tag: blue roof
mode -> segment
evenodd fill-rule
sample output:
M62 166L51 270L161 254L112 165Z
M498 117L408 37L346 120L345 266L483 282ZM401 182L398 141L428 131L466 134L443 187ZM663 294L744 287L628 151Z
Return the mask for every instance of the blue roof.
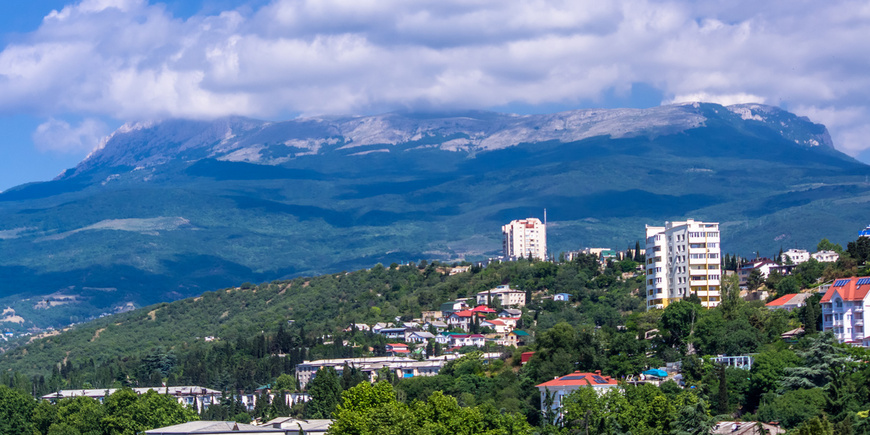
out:
M659 369L650 369L648 370L643 372L644 375L648 375L660 377L667 377L667 372L663 370Z

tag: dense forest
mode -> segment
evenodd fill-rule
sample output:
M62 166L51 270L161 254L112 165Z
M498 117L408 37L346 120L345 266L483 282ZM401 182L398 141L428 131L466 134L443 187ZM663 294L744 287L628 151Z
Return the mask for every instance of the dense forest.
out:
M389 423L387 416L415 415L396 427L450 427L454 419L474 421L481 433L704 433L717 420L775 421L800 433L870 433L867 417L870 403L870 354L864 349L839 345L830 334L820 332L820 295L809 298L807 306L793 312L766 309L764 302L741 299L735 276L725 280L721 306L705 310L692 298L671 304L664 310L644 311L643 278L632 258L600 266L596 257L580 256L572 261L541 262L527 259L472 268L469 272L449 275L450 266L437 263L377 266L372 269L233 288L106 318L12 348L0 358L2 391L33 397L63 388L181 385L199 385L226 391L224 404L211 407L202 418L245 421L289 414L313 418L338 417L334 433L350 433L346 422ZM384 338L348 327L355 324L409 320L448 301L502 284L525 290L532 301L523 309L522 324L536 339L521 349L492 347L485 350L502 352L501 359L486 360L474 349L464 349L465 356L446 365L438 376L397 379L386 374L373 387L352 370L320 372L308 389L313 401L289 410L279 401L260 400L253 411L244 410L233 395L268 384L278 396L297 389L291 373L301 360L383 353ZM579 392L569 397L561 416L542 412L537 384L577 370L594 371L621 378L677 361L682 362L683 387L670 380L659 386L625 384L620 390L599 396ZM870 244L862 239L849 244L838 263L825 266L811 261L788 277L772 276L758 286L772 291L772 297L810 287L827 278L868 274L861 266L870 255ZM708 356L754 354L752 370L722 367ZM784 340L780 334L802 326L806 332L797 339ZM547 298L557 293L571 293L571 302L557 302ZM529 362L522 366L519 356L522 351L536 352ZM384 428L370 426L369 433L390 433ZM347 401L349 397L369 397L368 402ZM43 406L32 399L31 413Z

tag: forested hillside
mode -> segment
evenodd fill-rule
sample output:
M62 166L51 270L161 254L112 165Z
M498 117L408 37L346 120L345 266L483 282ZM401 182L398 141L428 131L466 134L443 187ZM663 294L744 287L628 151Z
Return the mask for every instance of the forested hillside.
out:
M585 427L606 428L596 433L702 433L716 421L737 418L779 422L789 428L831 427L837 434L864 433L868 428L865 410L870 406L870 352L837 344L832 335L819 333L819 295L809 299L808 306L794 312L767 309L762 301L742 301L732 278L725 281L722 304L706 311L691 299L669 305L665 310L645 311L636 290L643 286L643 275L635 276L635 263L629 259L600 268L594 256L581 256L573 261L495 263L451 276L446 266L438 263L380 266L368 270L231 288L78 325L58 335L36 339L1 356L2 384L37 395L60 388L142 386L195 384L227 391L249 391L267 383L276 391L294 391L293 367L304 359L367 355L383 352L386 341L380 336L356 330L344 331L349 325L415 318L423 310L436 308L441 302L506 283L531 293L533 301L523 310L522 323L536 338L524 349L490 348L502 352L502 358L489 362L473 351L444 367L438 376L401 379L384 375L391 387L352 393L381 398L363 407L338 408L342 392L351 390L362 380L348 367L340 377L325 371L308 387L314 401L291 410L267 401L250 413L231 400L211 408L203 418L234 419L267 418L288 413L312 418L333 416L380 425L392 420L360 420L360 416L399 415L433 406L451 410L448 415L479 419L483 427L516 426L516 433L567 433ZM660 386L625 386L623 392L600 396L572 395L566 402L562 420L541 412L537 384L574 371L600 370L607 375L622 378L681 360L684 389L670 381ZM835 265L799 269L795 279L802 283L833 277L867 273L859 264L866 262L870 240L851 243ZM722 367L710 361L709 355L755 354L752 370ZM803 325L805 336L785 341L779 334ZM557 302L543 298L558 292L573 294L571 302ZM521 351L536 352L527 365L519 364ZM420 415L402 424L435 424ZM772 290L783 280L767 282ZM790 286L781 286L781 293L795 290ZM509 415L520 415L531 427Z
M0 193L0 274L0 305L11 307L24 322L1 322L0 330L21 333L31 327L60 327L121 309L177 300L244 282L265 282L423 259L446 262L482 260L500 254L502 224L548 212L548 248L555 255L589 246L622 250L644 236L644 225L688 218L720 222L724 249L746 256L758 251L768 257L782 246L808 248L824 237L843 244L867 223L870 167L832 149L825 127L770 106L724 107L713 103L642 110L584 111L528 117L487 113L429 115L397 114L343 121L350 127L330 127L327 121L267 123L244 120L190 121L174 120L119 132L86 162L53 181L20 186Z

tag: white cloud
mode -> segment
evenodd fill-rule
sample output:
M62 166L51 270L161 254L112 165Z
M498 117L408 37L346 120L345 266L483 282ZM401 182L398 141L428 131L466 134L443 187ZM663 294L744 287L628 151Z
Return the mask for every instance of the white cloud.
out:
M283 113L324 114L362 113L408 107L485 108L516 103L537 104L599 101L611 92L621 93L642 81L662 91L666 102L701 100L727 104L743 102L787 103L820 122L826 113L870 113L870 37L870 7L863 1L796 2L783 0L716 2L633 0L611 2L568 0L475 1L445 0L279 0L252 12L241 9L183 20L172 16L163 5L137 0L85 0L47 14L39 28L0 50L0 112L20 112L59 117L71 114L131 121L169 117L208 118L231 114L268 118ZM837 116L826 117L837 146L853 155L870 145L861 143L862 121L844 122Z
M72 126L68 122L51 118L38 126L32 137L34 144L39 150L66 153L80 153L94 149L108 133L108 127L100 121L92 119L86 119L76 126Z

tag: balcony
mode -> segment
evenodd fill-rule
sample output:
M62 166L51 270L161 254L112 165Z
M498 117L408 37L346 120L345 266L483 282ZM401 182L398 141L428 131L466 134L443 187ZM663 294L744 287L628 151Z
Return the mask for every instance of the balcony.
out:
M854 325L857 326L862 326L864 325L863 318L856 318L853 322Z

